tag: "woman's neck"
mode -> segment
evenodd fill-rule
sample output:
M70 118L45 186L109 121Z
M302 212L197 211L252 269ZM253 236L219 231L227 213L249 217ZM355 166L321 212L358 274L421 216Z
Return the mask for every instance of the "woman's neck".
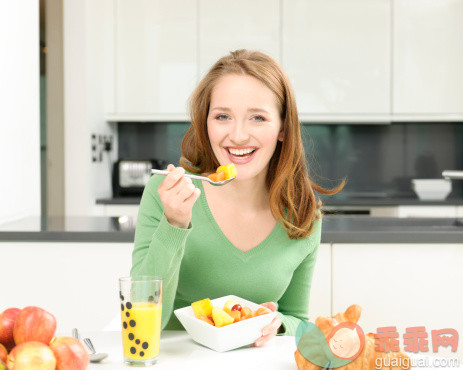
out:
M240 206L240 208L247 209L251 208L257 210L268 209L269 205L268 192L265 182L265 176L260 175L246 180L234 180L228 184L222 187L214 187L206 183L204 186L206 193L210 193L216 195L220 195L224 203Z

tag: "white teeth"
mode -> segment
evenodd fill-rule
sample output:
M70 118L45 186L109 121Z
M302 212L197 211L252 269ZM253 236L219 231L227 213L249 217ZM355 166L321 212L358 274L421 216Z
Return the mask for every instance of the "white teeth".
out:
M251 153L255 150L254 148L240 149L236 149L228 148L229 152L233 155L243 155Z

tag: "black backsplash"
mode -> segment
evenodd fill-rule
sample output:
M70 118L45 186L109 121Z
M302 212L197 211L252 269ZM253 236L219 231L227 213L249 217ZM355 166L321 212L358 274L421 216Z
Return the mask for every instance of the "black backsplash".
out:
M416 197L410 187L412 178L442 178L441 174L444 169L463 170L463 123L408 123L384 125L334 125L310 124L302 126L302 133L311 175L317 183L326 187L335 186L342 178L347 177L347 185L338 197L366 196L379 197ZM180 146L181 140L190 123L139 123L125 122L118 124L119 148L119 158L141 159L148 158L163 159L170 163L178 164L181 155ZM463 197L463 181L454 180L451 197Z

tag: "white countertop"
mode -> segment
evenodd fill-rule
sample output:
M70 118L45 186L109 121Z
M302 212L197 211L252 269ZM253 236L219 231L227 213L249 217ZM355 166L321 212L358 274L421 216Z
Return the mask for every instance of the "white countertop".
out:
M160 353L156 364L148 368L163 370L216 370L297 370L294 354L296 350L295 337L291 336L280 336L275 338L263 347L246 346L232 351L222 353L216 352L194 342L185 331L166 331L161 334ZM98 352L105 352L110 355L100 363L90 363L88 370L99 370L109 369L113 370L134 368L123 363L121 331L105 331L101 332L81 332L82 338L90 337ZM463 369L462 364L451 366L432 366L434 357L406 353L412 358L417 358L427 359L427 366L412 367L422 370L441 369Z
M157 362L151 367L161 370L168 369L175 370L189 369L208 370L216 369L225 370L254 370L258 369L275 370L297 370L294 354L296 350L295 337L289 336L280 336L275 338L264 347L256 347L250 346L223 353L216 352L194 342L185 331L166 331L161 334L160 352ZM136 368L128 366L123 363L121 331L109 331L107 332L87 332L81 333L82 337L90 337L98 352L105 352L110 355L100 363L90 363L88 369L92 370L105 369L110 369L114 370Z

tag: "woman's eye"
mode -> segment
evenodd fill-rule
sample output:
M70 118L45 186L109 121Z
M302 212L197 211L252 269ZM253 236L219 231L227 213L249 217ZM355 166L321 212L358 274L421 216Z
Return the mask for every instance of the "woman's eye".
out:
M255 116L252 118L256 121L261 122L265 121L265 118L262 116Z
M219 120L225 120L229 117L228 116L224 114L220 114L216 116L216 119Z

